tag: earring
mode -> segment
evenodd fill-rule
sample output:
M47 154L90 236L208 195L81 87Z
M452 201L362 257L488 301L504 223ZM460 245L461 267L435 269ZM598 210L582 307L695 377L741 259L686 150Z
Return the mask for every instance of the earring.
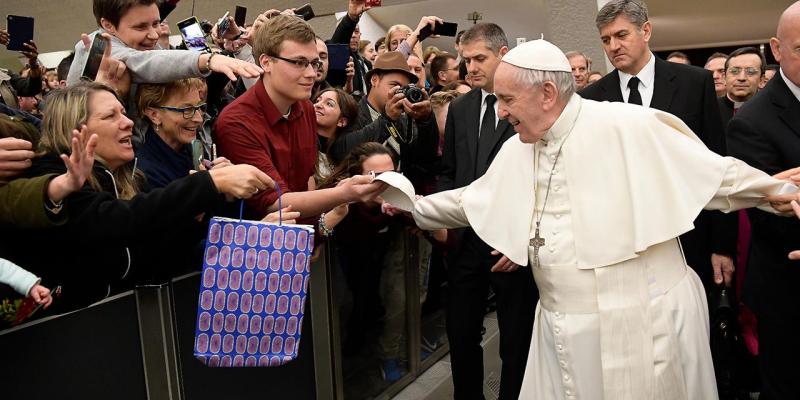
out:
M161 125L162 124L156 124L158 125L154 125L154 129L155 133L159 133L159 132Z

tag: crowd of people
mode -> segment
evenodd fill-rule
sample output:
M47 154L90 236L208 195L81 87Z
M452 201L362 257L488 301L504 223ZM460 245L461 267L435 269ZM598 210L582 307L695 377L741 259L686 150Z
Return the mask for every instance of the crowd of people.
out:
M800 223L786 214L800 209L780 182L800 183L800 116L800 2L788 7L769 46L779 65L770 65L756 46L710 56L703 68L689 65L687 55L676 51L663 61L647 45L654 29L642 0L611 0L597 14L598 39L615 70L605 74L593 70L591 59L580 49L564 52L544 41L533 41L512 50L500 24L480 22L457 34L453 52L422 44L442 18L424 15L415 26L394 25L375 43L362 39L358 23L367 7L364 0L342 0L347 9L330 38L320 37L293 9L264 11L243 26L215 24L208 33L209 53L169 45L169 25L159 14L158 0L92 0L98 30L79 36L73 52L52 71L40 66L35 42L26 43L27 65L20 72L0 70L0 282L49 309L41 315L69 312L143 283L165 280L200 268L208 218L238 215L243 200L247 219L310 224L335 260L334 282L344 356L366 359L387 386L409 371L405 345L406 268L419 268L422 311L443 302L449 348L455 399L484 398L482 327L488 304L497 310L502 368L499 398L597 399L622 398L707 399L794 398L800 369L793 360L800 347L790 334L800 318L791 299L798 270ZM642 322L609 298L630 289L607 282L625 277L585 271L627 271L637 256L663 297L651 296L665 311L636 303L652 321ZM379 196L387 186L372 179L386 170L401 172L424 197L413 216L399 212ZM602 322L616 310L625 321L618 337L631 339L638 322L653 334L641 348L607 338ZM95 78L82 76L94 40L108 42ZM603 142L580 133L592 123L597 130L641 128ZM597 218L583 210L591 187L596 207L626 208L624 215L609 211ZM329 46L347 46L350 58L344 67L329 64ZM446 343L434 333L421 351L428 354ZM521 181L506 190L511 178L496 178L506 164ZM655 273L664 256L684 267ZM529 152L531 171L510 166L527 160L519 148ZM418 264L407 263L410 242ZM10 34L0 29L0 44L8 44ZM629 386L611 382L629 375ZM602 176L620 167L620 176ZM522 240L523 252L511 246Z

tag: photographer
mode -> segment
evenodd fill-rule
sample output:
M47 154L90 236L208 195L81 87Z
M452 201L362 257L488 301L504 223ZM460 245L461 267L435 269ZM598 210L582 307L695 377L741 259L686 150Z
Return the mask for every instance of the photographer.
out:
M430 166L435 163L438 138L436 123L427 94L423 89L408 85L418 83L418 77L412 71L402 54L398 52L387 52L377 57L374 69L367 74L367 79L371 82L372 90L359 104L359 118L352 132L337 138L331 148L331 155L337 164L351 149L364 142L381 142L390 149L398 163L398 169L402 171L415 183L432 173Z

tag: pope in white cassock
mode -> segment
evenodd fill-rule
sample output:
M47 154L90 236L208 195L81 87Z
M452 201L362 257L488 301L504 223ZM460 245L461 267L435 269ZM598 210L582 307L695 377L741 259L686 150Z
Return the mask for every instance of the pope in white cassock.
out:
M422 229L454 228L470 225L482 239L517 265L529 265L541 295L520 399L707 400L718 398L709 345L709 322L703 285L691 268L687 269L677 237L693 228L692 222L702 209L733 210L750 207L769 207L767 201L789 201L796 188L730 157L722 157L708 150L682 121L668 113L633 105L585 100L576 95L569 61L555 45L541 39L520 45L506 54L496 72L495 83L499 117L508 119L518 134L506 142L486 174L468 186L419 199L412 215Z

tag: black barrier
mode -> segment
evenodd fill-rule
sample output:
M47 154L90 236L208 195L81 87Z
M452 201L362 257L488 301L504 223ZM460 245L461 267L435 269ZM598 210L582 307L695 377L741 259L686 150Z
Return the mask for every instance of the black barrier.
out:
M126 292L84 309L69 314L33 322L0 333L0 370L0 399L102 399L106 398L139 400L147 398L145 380L143 371L136 301L133 292Z

